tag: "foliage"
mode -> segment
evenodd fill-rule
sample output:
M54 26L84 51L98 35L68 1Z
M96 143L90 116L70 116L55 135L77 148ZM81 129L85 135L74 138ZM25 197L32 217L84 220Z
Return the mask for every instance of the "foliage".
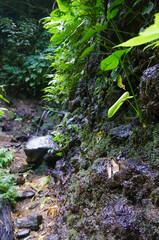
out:
M8 150L4 148L0 148L0 168L5 168L10 162L11 164L11 160L12 161L14 157L12 152L10 151L11 152L6 151Z
M12 161L14 157L12 151L8 152L7 149L3 148L0 148L0 182L0 198L3 198L8 199L13 203L15 203L16 193L16 191L17 187L15 187L15 183L14 176L13 174L9 174L9 172L5 170L1 169L4 168L6 168L8 164Z
M0 170L0 198L2 198L7 199L11 201L11 203L15 203L16 193L17 187L15 185L14 175L13 174L9 174L8 171Z
M51 49L47 49L48 45L48 33L42 31L40 25L36 21L25 19L24 18L18 21L14 22L13 20L6 18L0 18L0 33L1 31L0 45L2 49L1 58L1 65L0 76L2 83L6 85L19 87L23 91L28 92L33 95L39 95L41 89L45 87L47 83L46 77L43 75L49 72L50 59L46 60L46 56L53 50Z
M149 47L155 46L154 47L154 48L159 46L159 39L158 41L159 35L159 13L155 14L155 23L147 28L142 32L139 33L139 36L133 38L127 41L116 46L117 47L132 47L137 46L148 43L148 42L152 42L152 43L145 47L144 50ZM120 56L119 57L117 60L113 58L114 55L121 51L123 51L123 54L128 52L125 51L127 50L117 50L117 51L107 58L102 61L101 65L101 69L104 70L109 70L114 68L118 66L119 62ZM127 94L130 94L127 92L123 94L121 98L119 98L117 102L109 109L108 113L108 117L112 117L118 109L119 109L123 102L123 97L124 97L124 101L127 100L124 96L128 96ZM139 117L140 121L142 121L142 117L140 112L139 109L138 104L136 104L136 108L130 103L137 113ZM111 66L113 66L109 68L109 66L104 68L103 65L105 66L106 64ZM133 91L132 92L135 100L135 97ZM128 79L130 85L131 84L129 80ZM109 59L109 58L111 58L110 62Z
M98 0L96 1L92 1L90 5L86 2L77 0L75 1L57 1L59 9L54 10L49 17L45 19L45 28L52 34L50 46L56 46L55 57L53 62L51 66L55 72L55 73L49 76L53 79L49 82L49 86L45 89L45 100L52 100L57 103L61 103L64 101L66 101L69 96L76 88L77 82L86 75L87 71L86 63L88 55L96 48L98 48L97 43L97 37L102 30L106 29L107 25L103 23L101 17L104 11L102 1Z
M4 111L8 111L6 110L8 109L0 107L0 118L2 115L2 118L5 114ZM1 93L0 95L0 99L1 99L6 102L9 103L9 101L5 98L4 97ZM3 86L0 86L1 89L4 93L4 89Z
M156 14L155 15L155 20L154 24L153 24L147 28L143 31L139 33L139 36L132 38L129 40L116 46L117 47L130 47L137 46L151 42L153 43L150 44L143 49L154 46L154 48L159 46L159 39L158 41L159 35L159 13ZM155 41L153 42L151 41Z
M126 38L129 33L125 29L120 31L118 22L119 18L121 22L123 19L126 23L126 18L131 16L132 20L129 19L130 23L139 16L140 20L140 26L142 23L146 26L145 16L153 10L154 4L150 1L148 6L142 6L141 2L137 0L133 4L122 0L110 1L108 5L102 0L92 1L90 5L88 2L77 0L58 0L58 9L54 10L48 18L45 18L45 28L53 35L50 40L51 42L50 46L56 46L54 60L51 66L54 72L48 75L51 79L47 88L45 88L45 99L58 103L62 103L73 97L78 85L82 83L87 93L86 93L89 100L89 106L88 115L90 115L92 102L92 97L98 97L101 91L103 85L108 83L109 81L116 82L118 86L126 91L112 107L108 116L113 116L121 104L121 99L130 92L133 97L133 104L127 99L138 115L140 122L142 122L142 114L137 99L137 88L132 85L129 75L133 75L133 67L128 55L128 53L131 49L114 50L113 46L122 46L123 36L124 34ZM107 55L101 62L100 69L88 69L88 65L93 65L91 61L99 57L101 55ZM96 86L94 87L90 80L92 72L94 73L96 80ZM119 83L119 79L122 79L127 80L128 86ZM140 10L135 14L135 9L139 6L140 4ZM157 27L158 19L156 14L156 19L155 23ZM109 35L114 36L109 39ZM104 77L104 73L106 70L106 76ZM121 45L117 45L119 41ZM145 38L144 32L140 34L143 34Z

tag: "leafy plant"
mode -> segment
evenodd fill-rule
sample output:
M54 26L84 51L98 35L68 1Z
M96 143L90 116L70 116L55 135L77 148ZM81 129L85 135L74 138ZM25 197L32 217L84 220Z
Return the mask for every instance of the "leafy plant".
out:
M159 46L159 42L158 37L159 39L159 13L155 14L155 20L154 24L153 24L147 28L142 32L139 33L139 36L132 38L131 39L116 46L114 47L132 47L137 46L151 42L153 42L152 43L145 47L144 50L149 47L153 47L154 48ZM101 69L104 70L109 70L114 68L118 66L120 57L123 55L119 56L119 59L115 59L116 55L114 54L121 53L127 53L127 51L125 50L117 50L117 51L107 58L102 61L101 65ZM115 113L120 107L124 101L130 99L129 94L130 93L126 92L119 99L109 110L108 113L108 117L112 117ZM128 78L129 85L130 87L136 103L136 108L129 102L138 114L140 121L142 121L142 117L136 100L135 96L132 90L131 84ZM107 65L105 68L104 66L107 64Z
M13 152L10 151L9 153L8 150L4 148L0 148L0 168L5 168L10 162L11 164L12 159L13 161L14 155L13 157Z
M7 199L11 201L11 203L15 203L16 193L17 187L15 185L14 175L9 173L7 172L9 171L0 170L0 198L2 198Z
M154 24L153 24L147 28L142 32L139 33L139 36L132 38L131 39L116 46L117 47L132 47L137 46L148 43L148 42L152 42L152 43L145 47L144 49L154 46L154 48L159 46L159 39L158 41L159 35L159 13L156 13L155 16L155 20ZM153 42L151 41L155 41Z
M62 103L67 100L69 96L73 94L76 88L78 81L86 75L87 69L86 63L89 55L96 48L98 48L97 43L99 39L99 33L107 28L107 24L104 24L102 20L100 19L104 12L104 8L101 0L93 1L92 0L90 5L88 2L77 0L65 1L61 1L59 0L57 1L59 9L54 10L49 16L51 17L45 18L45 27L53 35L50 40L51 42L50 46L56 46L54 60L51 65L51 66L55 72L49 76L51 79L47 88L45 88L45 95L44 99L53 101L57 103Z
M48 74L50 70L49 71L50 59L46 60L48 53L52 52L52 49L48 49L49 39L49 34L41 30L41 25L38 23L36 21L24 18L18 21L14 21L10 19L6 18L0 18L0 31L1 35L0 39L1 53L1 65L0 76L1 80L5 85L10 86L15 86L23 91L33 94L39 96L40 91L47 85L47 80L45 74Z
M16 193L17 187L15 186L15 182L14 175L9 173L8 171L2 169L2 168L6 168L9 163L13 160L14 156L13 157L13 152L8 152L8 150L4 148L0 148L0 182L0 198L3 198L8 199L13 203L15 203Z

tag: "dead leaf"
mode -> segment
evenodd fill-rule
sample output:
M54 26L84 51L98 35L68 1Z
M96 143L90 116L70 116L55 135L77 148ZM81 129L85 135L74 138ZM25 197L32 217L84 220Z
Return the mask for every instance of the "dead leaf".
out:
M115 159L112 159L113 175L114 174L119 171L119 165Z
M63 182L63 186L65 184L67 180L70 176L70 173L65 179Z
M111 170L111 166L108 160L107 165L107 170L108 178L111 178L112 176Z
M119 171L119 165L115 159L111 159L113 160L109 160L107 163L107 170L108 178L112 178L113 175Z

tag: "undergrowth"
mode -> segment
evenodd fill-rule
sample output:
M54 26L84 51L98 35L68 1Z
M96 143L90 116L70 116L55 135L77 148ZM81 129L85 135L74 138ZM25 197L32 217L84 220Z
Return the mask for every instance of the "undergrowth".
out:
M15 183L16 185L14 175L9 173L9 171L3 168L7 168L7 167L11 162L14 159L13 152L9 151L8 150L4 148L0 148L0 198L7 199L12 203L15 203L16 194L17 186L16 188Z

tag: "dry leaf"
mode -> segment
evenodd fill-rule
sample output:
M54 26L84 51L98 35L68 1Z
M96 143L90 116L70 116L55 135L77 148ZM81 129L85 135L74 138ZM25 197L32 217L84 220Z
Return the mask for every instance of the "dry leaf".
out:
M111 170L111 166L108 160L107 165L107 170L108 178L111 178L112 176Z
M119 165L115 159L112 159L113 175L114 174L119 171Z
M107 163L107 170L108 178L112 178L112 177L115 173L119 171L119 165L115 159L111 159L113 160L109 160Z
M70 173L65 179L63 182L63 186L65 184L67 180L70 176Z

